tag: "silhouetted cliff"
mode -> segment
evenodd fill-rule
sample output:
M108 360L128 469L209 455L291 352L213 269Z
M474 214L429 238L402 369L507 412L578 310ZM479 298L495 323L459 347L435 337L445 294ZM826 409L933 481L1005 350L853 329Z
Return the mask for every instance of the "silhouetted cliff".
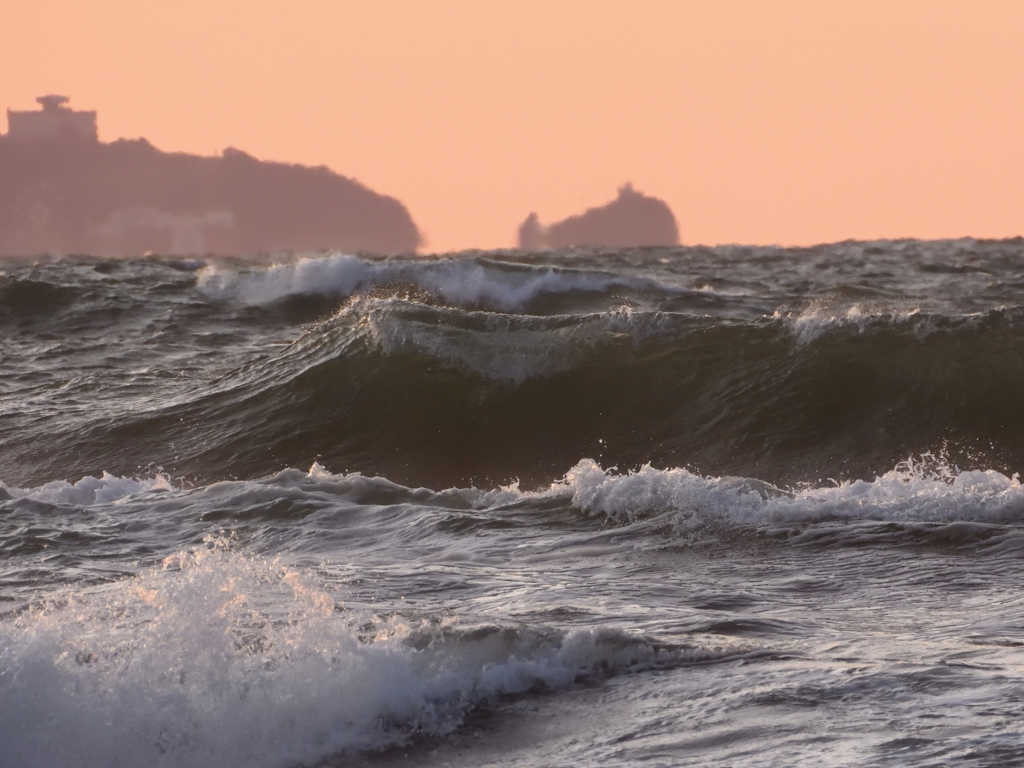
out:
M618 197L604 206L596 207L546 227L541 225L536 214L532 212L519 228L519 247L524 249L555 248L582 246L630 247L656 245L673 246L679 243L678 227L673 213L665 202L636 191L628 183L618 190Z
M421 236L407 209L396 199L379 194L326 168L259 161L244 152L228 148L219 158L159 151L143 139L104 143L67 135L49 140L29 140L0 135L0 255L29 255L43 252L124 255L144 253L247 253L259 251L334 249L383 253L412 253L418 246Z

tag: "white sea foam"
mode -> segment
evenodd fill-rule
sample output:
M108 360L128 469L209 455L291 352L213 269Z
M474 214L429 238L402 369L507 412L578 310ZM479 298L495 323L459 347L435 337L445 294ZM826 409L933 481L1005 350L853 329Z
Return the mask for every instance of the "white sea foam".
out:
M50 504L59 505L89 506L96 504L108 504L139 495L157 491L167 491L172 489L170 479L163 475L142 479L115 476L107 472L103 472L100 478L86 476L74 483L63 481L54 481L35 488L22 488L10 487L0 481L0 490L12 498L28 498Z
M958 313L933 313L924 311L919 307L913 306L898 310L858 303L845 306L837 306L831 302L815 301L799 312L781 309L774 312L771 319L783 322L800 344L808 344L830 333L843 330L860 333L881 327L890 327L910 331L918 339L923 340L943 330L959 330L977 328L991 313L986 312ZM1003 312L1007 308L1001 307L994 312Z
M371 330L373 342L386 354L411 352L427 356L445 367L497 381L518 384L530 378L552 375L570 370L584 354L601 340L591 329L578 325L567 327L545 327L543 323L517 324L508 322L508 316L495 315L485 318L486 332L482 334L475 329L426 322L387 311L367 313L368 326Z
M930 317L921 313L920 309L915 307L900 311L893 311L889 309L877 310L861 304L854 304L840 308L824 302L814 302L800 312L788 312L784 310L776 310L772 319L783 321L801 344L807 344L830 332L842 329L852 329L859 333L876 324L883 323L898 325L914 324L913 330L919 338L924 338L933 333L936 329Z
M355 297L326 325L312 330L309 336L327 338L330 334L327 325L343 327L386 354L413 353L431 358L444 367L506 383L519 384L528 379L555 375L571 370L601 345L624 340L634 344L678 328L679 321L661 313L639 313L624 305L605 312L570 316L523 316L436 308L397 298Z
M1017 475L1009 477L994 470L960 471L927 457L921 461L908 460L882 476L786 492L759 481L734 477L705 477L683 469L657 470L648 465L637 471L623 474L601 468L594 460L584 459L567 473L563 481L552 486L552 492L572 492L572 503L582 510L626 522L668 513L676 526L692 529L712 522L752 526L835 520L871 520L901 522L950 522L961 521L999 523L1024 522L1024 491Z
M582 675L627 672L711 658L722 652L698 648L668 649L614 629L590 629L567 632L539 628L414 626L348 611L304 574L273 561L250 558L215 547L177 555L141 576L88 592L70 593L0 624L0 753L5 767L117 766L286 766L308 763L342 752L399 744L419 733L445 734L458 726L467 710L497 695L571 684Z
M1024 489L1017 474L1009 477L993 469L961 471L942 458L928 454L907 460L879 477L785 490L754 478L700 475L683 468L657 469L647 464L638 470L621 473L614 468L605 469L592 459L583 459L547 489L526 492L516 483L491 490L472 488L452 488L440 491L402 486L385 478L365 476L358 472L334 474L315 462L308 471L288 469L262 480L225 481L187 491L175 490L167 476L142 479L114 476L106 472L99 478L87 476L75 483L56 481L34 488L0 487L12 498L29 498L47 503L85 507L109 505L128 500L145 501L148 494L166 492L188 495L194 504L239 508L280 498L282 494L296 498L315 497L356 504L410 503L431 506L466 505L481 510L538 498L564 498L579 510L628 523L670 513L678 525L698 526L711 522L745 525L843 520L870 520L900 522L953 522L1024 523Z
M545 266L515 268L471 259L405 260L372 260L344 254L336 254L325 257L302 258L294 262L241 270L211 264L198 272L198 289L210 298L236 301L247 304L266 304L294 295L322 295L346 297L384 285L397 284L413 285L454 305L465 306L483 305L508 310L520 308L541 295L577 291L605 292L617 288L639 288L655 286L666 291L675 290L651 281L586 270L568 270Z

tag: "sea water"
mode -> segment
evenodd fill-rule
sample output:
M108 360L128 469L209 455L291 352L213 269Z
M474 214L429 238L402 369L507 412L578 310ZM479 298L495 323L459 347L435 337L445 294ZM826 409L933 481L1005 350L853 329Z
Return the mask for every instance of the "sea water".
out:
M1024 241L846 242L800 249L738 247L473 253L389 259L335 253L230 259L8 259L0 279L0 766L678 766L1024 765L1024 493L1016 473L1024 466Z

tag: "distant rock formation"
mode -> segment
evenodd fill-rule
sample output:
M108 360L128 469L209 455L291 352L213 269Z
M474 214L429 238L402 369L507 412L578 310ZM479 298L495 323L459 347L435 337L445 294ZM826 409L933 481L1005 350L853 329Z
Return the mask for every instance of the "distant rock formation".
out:
M673 246L679 244L679 232L675 217L665 201L636 192L628 182L618 190L618 197L604 206L591 208L581 214L570 217L546 227L540 223L536 213L531 213L519 227L519 247L524 249L561 248L576 246L603 246L615 248L645 246Z
M100 143L96 137L94 112L75 112L65 107L66 97L41 96L42 111L8 113L9 133L0 137L0 255L12 256L45 253L77 253L105 256L142 254L241 254L263 251L332 249L390 254L415 252L421 236L405 206L327 168L260 161L242 151L227 148L219 158L159 151L144 139Z

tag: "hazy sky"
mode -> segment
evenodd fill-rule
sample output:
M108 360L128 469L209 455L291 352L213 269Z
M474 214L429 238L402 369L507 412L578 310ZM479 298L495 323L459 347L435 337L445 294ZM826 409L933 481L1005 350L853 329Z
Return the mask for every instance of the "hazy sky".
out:
M375 0L263 2L256 0L3 0L0 4L0 107L34 109L37 94L70 94L73 108L98 110L101 140L144 136L161 149L213 154L231 145L264 159L324 165L404 201L429 240L425 251L513 245L517 225L533 210L546 222L610 200L624 181L666 200L679 218L683 243L809 243L849 238L1003 236L1024 235L1024 1L807 0L803 1L565 0Z

